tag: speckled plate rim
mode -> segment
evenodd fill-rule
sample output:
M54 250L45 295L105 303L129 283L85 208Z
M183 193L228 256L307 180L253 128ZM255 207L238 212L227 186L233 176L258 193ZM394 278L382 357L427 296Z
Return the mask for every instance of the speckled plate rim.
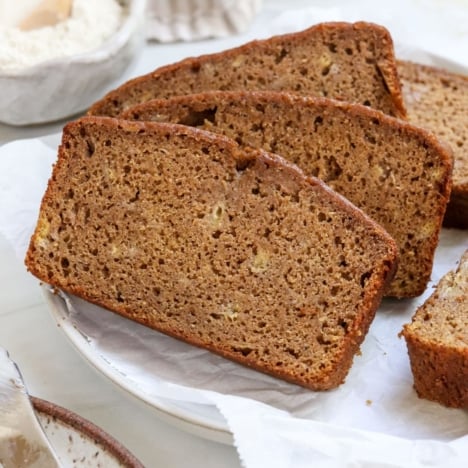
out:
M58 294L54 294L48 285L42 285L42 290L50 311L54 320L77 351L99 374L107 377L119 388L123 390L128 394L155 410L160 418L178 428L190 433L209 440L229 445L233 445L233 436L221 414L219 420L215 420L208 414L198 411L201 405L191 404L186 407L179 406L176 401L164 400L149 395L135 387L132 381L128 379L115 369L99 354L93 350L86 337L71 321L67 312L65 302Z
M123 466L129 468L143 468L143 466L132 453L131 453L121 444L103 430L94 424L69 410L50 402L37 397L31 396L31 401L36 412L40 413L49 417L67 426L85 436L99 446L106 452L113 456Z

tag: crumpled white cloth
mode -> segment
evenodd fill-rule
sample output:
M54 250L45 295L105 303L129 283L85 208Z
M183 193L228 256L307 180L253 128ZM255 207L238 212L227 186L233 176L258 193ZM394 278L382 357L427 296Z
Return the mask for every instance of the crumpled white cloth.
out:
M246 30L257 13L261 5L261 0L148 0L147 6L146 29L146 38L162 42L187 41L223 37L239 33Z

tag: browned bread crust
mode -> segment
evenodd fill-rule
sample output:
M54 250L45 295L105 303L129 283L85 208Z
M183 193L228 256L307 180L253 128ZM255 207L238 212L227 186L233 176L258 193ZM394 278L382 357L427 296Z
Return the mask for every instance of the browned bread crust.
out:
M146 102L129 109L121 114L121 118L144 121L162 121L193 126L228 136L244 146L257 147L279 154L300 167L306 174L316 176L365 212L384 227L396 241L400 251L398 271L386 294L399 297L417 296L425 290L431 274L435 249L437 245L442 221L450 191L451 154L433 135L424 130L366 107L322 98L307 98L268 91L254 92L225 92L219 91Z
M361 22L353 23L322 23L301 32L277 36L265 40L253 41L242 46L217 53L183 60L177 63L160 68L144 76L133 79L111 92L91 107L88 114L116 116L127 107L149 100L212 90L258 90L262 89L285 90L302 94L328 97L368 105L394 116L404 117L405 113L396 66L392 39L387 30L375 24Z
M453 188L444 221L444 226L468 229L468 77L443 70L438 68L405 61L398 61L398 70L402 83L404 99L410 121L432 131L451 146L454 156L453 179Z
M278 157L262 151L243 149L230 139L200 130L171 124L130 122L108 118L86 117L65 126L57 163L42 202L38 221L26 258L27 268L41 280L167 334L212 351L240 363L315 390L331 389L343 382L378 307L386 284L394 272L397 248L390 236L367 216L316 178L307 177L297 168Z
M441 279L432 295L416 312L410 324L405 325L402 334L406 339L414 380L414 386L418 395L422 398L428 399L449 407L462 408L468 408L468 249L462 257L457 269L448 273Z

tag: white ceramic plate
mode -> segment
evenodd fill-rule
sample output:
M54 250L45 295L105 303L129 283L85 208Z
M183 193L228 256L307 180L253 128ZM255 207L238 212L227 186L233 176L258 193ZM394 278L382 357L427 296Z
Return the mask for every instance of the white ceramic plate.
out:
M142 464L118 442L101 429L72 412L47 401L32 397L32 402L39 420L46 434L60 461L64 466L83 467L132 468L143 468Z
M85 360L119 387L149 406L155 410L160 418L186 431L214 441L228 444L232 444L232 435L227 427L225 419L221 415L214 407L192 403L184 403L157 398L148 394L135 386L135 382L125 376L91 345L85 334L75 326L71 319L65 302L62 297L52 292L48 286L43 285L43 291L50 310L54 319L67 337ZM125 327L125 319L118 317L122 321Z

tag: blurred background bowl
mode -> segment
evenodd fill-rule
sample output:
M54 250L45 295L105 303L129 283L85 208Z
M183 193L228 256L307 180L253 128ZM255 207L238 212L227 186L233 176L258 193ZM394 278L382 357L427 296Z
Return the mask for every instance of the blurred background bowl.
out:
M144 29L143 25L146 0L120 0L121 4L124 8L124 14L119 29L98 48L85 53L46 61L17 71L0 71L0 122L12 125L26 125L50 122L65 118L83 112L95 101L99 99L108 91L120 83L119 79L142 47L144 39Z

